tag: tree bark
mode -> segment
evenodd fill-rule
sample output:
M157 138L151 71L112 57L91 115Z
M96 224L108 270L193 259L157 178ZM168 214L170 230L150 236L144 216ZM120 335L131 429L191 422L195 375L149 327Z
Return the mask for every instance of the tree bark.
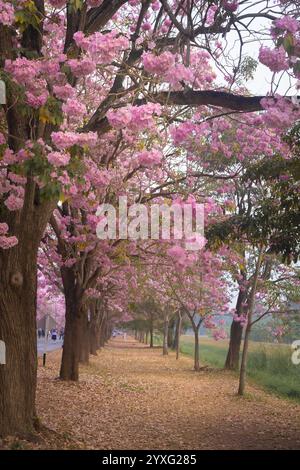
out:
M26 434L32 431L36 422L35 399L37 360L36 329L37 264L38 247L54 204L48 201L40 204L36 197L36 185L29 177L25 189L24 205L21 210L13 213L0 206L0 221L9 224L10 232L18 238L18 245L8 250L0 250L0 339L6 343L6 364L0 366L0 436L11 434Z
M81 301L81 293L79 288L75 281L76 276L72 268L67 268L63 267L61 270L63 283L66 306L65 325L65 332L63 350L60 372L60 378L63 380L67 380L78 381L79 377L79 366L81 347L83 322L84 320L84 310Z
M36 322L36 250L32 251L26 247L26 251L19 246L0 255L1 270L0 291L0 339L4 341L6 346L6 365L0 365L0 436L19 434L24 435L33 432L36 420L35 399L37 363Z
M89 364L90 344L90 327L88 319L88 316L86 311L84 311L82 322L81 344L80 351L80 363L85 364L85 365Z
M154 346L154 333L153 322L153 318L151 318L150 323L150 348L153 348Z
M172 318L169 323L168 334L168 348L172 348L173 346L174 340L175 334L174 336L175 330L175 318Z
M182 327L182 317L180 313L179 312L176 324L175 344L176 353L176 357L177 361L179 359L180 347L181 325Z
M232 370L238 370L239 366L240 351L241 347L243 328L240 323L240 322L233 320L231 325L230 332L230 337L229 346L225 363L225 369ZM240 290L239 293L236 305L236 315L241 316L243 312L243 307L242 305L245 300L247 296L247 292Z
M260 248L256 265L250 296L249 302L249 306L247 320L247 325L245 333L244 343L241 364L239 382L238 395L244 395L246 378L246 373L248 353L249 343L249 338L251 330L251 325L254 308L256 289L257 291L257 286L259 274L263 256L263 250L264 249Z
M168 337L169 323L169 319L168 315L166 315L164 321L164 327L163 344L163 355L168 355Z
M103 319L103 312L101 308L101 303L98 299L96 302L92 303L90 308L91 316L89 327L89 332L90 354L93 355L97 355L97 351L100 346L100 338L101 326Z
M199 371L200 369L200 365L199 346L199 330L196 328L194 328L194 337L195 341L194 354L194 369L195 371Z

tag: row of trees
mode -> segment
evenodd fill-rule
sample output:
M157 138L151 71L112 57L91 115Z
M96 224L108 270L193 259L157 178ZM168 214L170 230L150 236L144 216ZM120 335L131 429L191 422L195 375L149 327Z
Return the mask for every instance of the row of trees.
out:
M245 346L253 320L255 300L270 250L297 256L298 229L295 217L288 238L282 239L282 217L263 217L275 202L285 216L291 199L284 201L280 189L283 166L294 160L297 168L297 148L292 137L285 142L281 137L292 129L300 113L297 100L275 96L249 96L244 83L254 72L257 63L244 53L244 44L248 35L254 40L273 39L273 47L262 46L258 53L260 62L274 72L273 81L284 71L292 77L299 77L299 32L298 11L293 2L281 2L274 11L267 2L255 2L251 9L243 2L172 0L27 0L0 0L0 78L6 85L6 101L0 108L0 338L7 346L7 364L0 367L0 435L31 432L36 424L35 398L37 361L36 352L36 324L38 289L38 272L42 273L54 298L63 296L65 303L65 339L60 375L63 380L78 380L80 359L87 361L90 350L95 351L101 331L102 340L108 337L114 318L129 319L131 302L146 301L152 289L167 329L170 310L183 310L190 320L196 335L202 322L213 322L212 316L227 312L229 277L239 283L241 294L232 331L228 365L235 368L242 322L240 318L248 317ZM97 213L100 203L116 205L119 197L125 195L129 206L133 203L187 202L193 208L197 201L206 206L207 241L205 250L187 253L181 240L128 240L124 237L99 239L96 233L97 225L106 222L106 215ZM288 190L297 196L297 177L291 166L287 171ZM263 163L267 169L279 158L279 176L265 172L262 184L258 184ZM242 262L237 270L237 254L251 264L249 271ZM229 47L230 41L237 41L239 53ZM265 21L268 34L261 33L261 20ZM292 214L298 210L293 198ZM268 196L261 204L260 193ZM220 335L221 328L212 327Z

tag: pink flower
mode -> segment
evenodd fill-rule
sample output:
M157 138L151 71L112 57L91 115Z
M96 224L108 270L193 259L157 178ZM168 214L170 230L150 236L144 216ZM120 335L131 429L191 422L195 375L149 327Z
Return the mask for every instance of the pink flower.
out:
M131 121L132 117L131 108L129 107L124 107L122 108L108 111L107 116L108 119L110 124L116 129L123 129L123 128L128 126Z
M2 145L6 143L6 140L4 135L0 132L0 145Z
M27 102L29 105L30 106L36 109L37 109L44 105L47 101L49 94L47 90L46 90L40 94L36 95L35 94L28 91L26 93Z
M208 10L207 12L206 19L206 24L210 26L211 25L215 22L214 21L215 14L218 8L217 5L211 5Z
M1 23L8 26L9 25L11 25L14 21L14 8L12 5L5 1L0 0L0 23Z
M216 330L214 331L213 332L213 336L216 341L220 340L225 339L227 338L227 334L225 330Z
M288 15L286 15L274 21L274 23L275 27L284 31L288 31L292 33L296 33L300 28L300 24L299 21Z
M238 1L231 1L223 0L223 7L227 10L231 12L233 12L237 10L239 4Z
M155 55L150 52L146 52L148 53L144 53L142 59L144 67L147 72L152 73L159 75L163 75L171 68L175 66L175 55L169 52L165 52L159 55Z
M14 183L22 185L26 184L27 178L21 175L10 172L9 172L8 176L10 180Z
M24 203L23 199L13 194L10 194L8 198L3 202L10 211L15 211L19 210L23 207L23 203Z
M65 153L56 152L52 152L47 155L48 162L56 167L65 166L69 163L70 157L70 155Z
M77 77L88 75L95 71L96 67L96 66L95 62L88 58L84 58L80 60L75 59L71 59L66 62L70 67L73 74Z
M76 99L68 99L67 102L62 105L62 111L66 114L71 118L77 120L81 119L87 111L85 105L81 103Z
M149 167L160 164L162 159L162 153L159 151L154 149L150 151L145 150L138 155L138 163L143 166L145 167Z
M60 149L63 149L71 147L76 144L80 146L86 146L93 147L96 145L98 138L97 133L91 132L86 133L64 132L60 131L58 132L54 132L51 134L51 138L56 147Z
M261 46L259 53L259 61L263 64L267 66L271 71L275 72L279 72L283 70L287 70L289 68L289 64L287 60L285 51L283 47L276 48L272 50L270 48Z
M11 149L6 149L3 156L2 161L4 164L8 164L8 165L16 163L17 159L16 155L15 155Z
M64 0L49 0L50 4L55 8L61 8L65 6L66 6L66 1Z
M0 235L3 235L7 233L9 228L7 224L5 223L0 223Z
M58 86L58 85L53 87L53 91L54 93L57 97L58 98L62 100L66 100L73 97L75 93L75 89L70 85L68 84L62 86Z
M176 245L167 250L167 252L168 256L172 258L176 263L182 266L183 266L186 264L187 254L186 256L186 251L181 247L177 245Z
M0 248L5 249L9 249L13 247L18 244L18 239L14 236L9 237L5 236L0 236Z
M146 22L142 24L142 30L147 31L151 30L151 24L148 22Z

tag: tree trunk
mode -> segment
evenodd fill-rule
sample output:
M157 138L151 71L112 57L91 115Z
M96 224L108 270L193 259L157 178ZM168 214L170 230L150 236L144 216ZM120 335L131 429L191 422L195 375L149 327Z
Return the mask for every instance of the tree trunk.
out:
M90 347L90 354L96 356L99 354L97 353L98 347L98 335L96 327L91 327L90 330L90 341L89 339Z
M63 380L67 380L78 381L79 377L79 366L84 316L85 312L81 303L81 293L79 288L75 281L76 275L72 268L67 268L63 267L61 271L63 283L66 306L65 325L65 334L64 339L62 359L60 371L60 378Z
M10 228L10 233L17 236L18 244L13 248L6 250L0 250L0 340L4 341L6 346L6 365L0 365L0 435L26 434L32 431L36 422L35 400L37 361L36 326L37 269L37 259L38 247L54 204L46 202L42 205L35 199L36 193L36 185L29 177L25 190L25 195L23 209L14 213L10 213L0 206L0 221L8 224Z
M180 313L178 316L178 319L176 325L176 357L177 361L179 359L180 347L180 339L181 333L182 317Z
M248 329L248 324L245 333L244 343L242 355L241 365L240 372L240 376L238 394L240 395L244 395L245 387L246 376L247 360L249 343L249 339L251 328L250 326Z
M33 432L36 416L35 403L37 361L36 326L36 252L25 253L19 245L17 250L13 249L1 254L0 309L0 339L4 341L6 346L6 365L0 365L0 436L18 434L25 435ZM23 260L17 261L18 257L23 255ZM17 262L12 264L14 258ZM12 255L15 250L15 256Z
M167 315L164 320L164 327L163 344L163 355L168 355L168 338L169 322L169 318Z
M32 176L28 174L25 189L23 209L11 212L2 204L3 199L0 200L0 222L9 224L9 234L18 237L18 244L14 247L7 250L0 250L0 340L4 341L6 346L6 365L0 365L0 435L27 434L34 429L36 422L35 399L37 359L36 332L37 259L38 248L51 213L56 205L49 201L41 201L39 197L39 190ZM27 108L20 98L16 100L16 85L11 81L7 87L7 105L3 107L3 116L6 116L9 148L15 152L19 150L34 132L34 121L29 123L30 119L25 112ZM3 67L5 59L15 59L15 49L14 45L15 37L13 28L0 24L0 67ZM28 28L25 28L22 39L22 45L24 49L29 48L38 54L41 42L41 32L36 28L31 31L30 41L28 41ZM42 2L35 2L38 9L42 8ZM42 20L38 26L42 29Z
M174 337L175 337L174 333L175 325L175 320L173 317L172 319L169 323L168 334L168 348L172 348L174 341Z
M241 347L243 328L239 322L233 320L231 325L229 347L225 363L225 369L232 370L238 370L239 366L240 349ZM247 292L240 290L239 293L236 305L236 315L241 316L243 312L243 304L247 296Z
M74 306L74 309L66 309L66 315L65 332L63 350L61 366L60 371L60 378L63 380L67 380L78 381L79 377L79 370L80 350L81 340L82 326L82 322L80 316L77 311L76 306Z
M154 336L153 325L153 321L151 321L150 326L150 348L153 348L154 346Z
M250 337L252 318L254 309L255 297L259 275L260 270L263 257L263 250L262 246L259 250L258 258L256 263L255 274L254 272L253 282L251 290L249 302L249 306L247 320L247 325L245 333L244 343L242 357L240 372L238 394L243 396L245 389L246 373L248 353L249 341L249 335Z
M105 346L105 342L106 338L105 339L106 323L106 314L104 313L103 319L101 324L100 337L100 346L101 348Z
M87 313L85 310L82 320L82 328L81 339L80 358L80 362L85 365L89 364L90 344L90 331L89 333L90 327Z
M199 332L197 328L194 328L195 347L194 348L194 369L195 371L199 371L200 370L200 366L199 349Z

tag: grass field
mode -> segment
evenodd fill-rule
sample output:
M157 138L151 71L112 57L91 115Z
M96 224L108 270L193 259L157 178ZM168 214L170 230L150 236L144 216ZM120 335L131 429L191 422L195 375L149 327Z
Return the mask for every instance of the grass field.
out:
M300 401L300 365L297 366L291 363L291 350L289 346L285 345L251 342L250 347L248 363L248 377L254 382L279 395ZM226 356L228 345L228 341L215 341L209 338L200 337L200 361L204 365L210 365L219 368L223 368ZM192 336L182 336L181 341L181 353L188 355L193 356L194 352L194 341Z

